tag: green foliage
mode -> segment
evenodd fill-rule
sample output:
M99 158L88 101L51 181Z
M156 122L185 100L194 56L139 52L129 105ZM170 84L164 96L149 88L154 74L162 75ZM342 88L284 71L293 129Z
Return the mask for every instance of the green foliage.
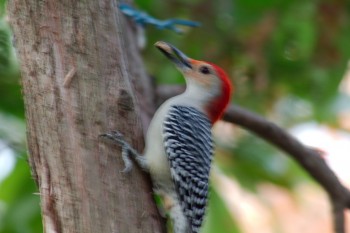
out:
M350 57L350 49L348 45L350 36L350 25L349 4L344 2L332 3L326 0L316 1L272 0L260 1L246 0L224 1L171 1L151 0L147 1L135 0L138 6L152 15L160 18L181 17L202 22L202 27L188 30L184 35L180 36L170 32L160 31L150 27L146 31L148 42L144 55L149 72L156 77L157 83L184 83L181 75L152 45L160 39L174 44L192 58L211 61L223 67L231 76L236 88L234 93L233 102L266 116L278 116L273 120L278 124L287 127L310 120L328 124L337 125L337 115L341 109L350 109L349 95L339 94L338 89L346 69L346 65ZM240 138L235 138L235 146L221 145L216 160L222 170L239 181L242 186L252 191L261 183L268 182L291 189L296 184L310 180L303 170L293 161L265 142L250 134L240 134ZM214 226L205 232L228 232L217 228L222 225L218 219L209 221ZM222 210L212 208L211 204L212 215L220 215ZM214 195L210 198L221 198Z
M15 115L18 117L24 118L24 110L19 83L19 74L17 62L15 57L13 48L11 42L11 34L10 29L7 23L6 23L4 15L1 12L2 7L4 7L5 3L4 1L0 1L0 101L0 111L1 111Z
M161 31L151 28L147 29L148 46L145 53L145 59L151 74L157 74L156 79L161 83L183 83L183 79L152 45L156 40L164 40L173 43L192 57L205 60L214 61L228 71L236 86L234 102L263 114L269 114L273 105L281 98L286 95L292 95L310 102L314 107L309 119L314 119L324 122L334 123L336 112L330 111L333 107L339 84L343 76L350 53L348 42L350 36L349 17L346 4L332 4L326 1L280 1L276 0L260 1L185 1L172 1L166 4L159 0L152 1L135 1L145 10L151 14L160 18L181 17L202 22L202 28L189 29L187 33L181 36L169 32Z
M345 1L334 3L330 1L272 0L257 1L253 0L221 0L217 1L199 0L178 0L174 1L152 0L135 0L137 7L160 19L175 17L198 21L202 23L202 27L193 29L183 28L188 31L181 36L169 31L159 31L153 27L147 27L146 34L148 43L143 54L149 73L155 76L158 83L184 83L183 78L175 69L153 46L156 41L163 40L172 43L193 58L215 62L224 68L232 78L235 86L234 102L244 107L268 116L279 116L277 123L289 127L302 121L315 120L326 123L337 124L337 114L341 109L350 108L349 96L338 93L338 88L350 56L349 40L350 36L350 5ZM260 183L269 182L290 189L297 183L309 180L304 173L295 163L261 140L249 134L243 134L235 141L235 146L219 145L222 152L218 153L216 161L225 173L237 179L243 187L253 191ZM0 233L42 232L39 203L39 197L32 194L38 191L30 177L28 163L23 159L18 157L16 168L7 179L0 184ZM24 111L19 82L18 66L11 43L11 31L5 19L5 0L0 0L0 113L24 120ZM224 203L214 189L210 198L210 205L204 232L239 232ZM0 137L7 142L12 138L0 130ZM17 151L25 151L24 147Z
M11 43L10 34L10 29L6 22L5 21L4 17L1 17L0 20L0 77L7 76L16 72L16 69L13 51Z
M236 141L234 148L227 148L228 152L224 155L221 155L227 157L218 161L218 162L223 171L235 178L240 182L242 186L255 192L256 187L261 183L266 182L274 183L279 186L289 188L293 188L294 185L306 180L307 178L304 172L291 160L270 145L255 136L249 134L244 137L241 137L237 143ZM231 155L231 159L226 158Z
M6 0L0 0L0 18L3 18L5 14L5 12Z
M42 226L40 213L39 196L33 194L37 192L37 188L34 183L29 172L28 163L23 158L19 158L14 170L0 185L0 232L9 233L33 233L42 232Z

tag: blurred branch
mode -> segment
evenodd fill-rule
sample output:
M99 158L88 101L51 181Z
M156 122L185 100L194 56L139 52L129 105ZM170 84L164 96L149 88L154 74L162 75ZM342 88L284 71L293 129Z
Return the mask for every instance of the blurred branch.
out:
M185 91L185 85L159 85L157 86L156 87L156 101L157 107L168 99Z
M345 233L344 222L344 211L346 208L350 208L350 191L342 185L334 173L326 163L317 150L305 146L295 138L284 130L275 124L266 120L262 117L243 108L234 105L230 105L223 116L223 120L232 123L236 124L250 131L284 151L305 169L327 192L333 207L333 214L334 228L336 233ZM177 87L168 88L168 86L160 86L157 90L158 99L161 101L169 97L180 93L183 88Z
M331 201L333 209L333 219L335 232L341 232L341 233L345 232L345 224L344 211L346 208L342 202L339 202L335 199L331 199Z
M342 185L334 173L325 162L318 151L314 149L305 146L284 130L275 124L266 120L263 118L249 111L231 104L225 113L223 120L229 122L239 125L252 132L284 151L298 162L327 192L333 207L334 224L335 232L340 233L345 233L344 224L344 209L349 208L350 196L350 191Z
M167 29L174 31L177 33L181 33L183 32L180 28L176 27L176 25L180 25L190 27L199 27L201 24L198 22L193 21L189 20L179 19L171 18L173 19L160 20L151 16L145 12L136 9L132 6L128 4L124 3L120 3L118 7L123 13L125 15L132 18L137 24L143 26L141 27L145 27L147 24L154 25L160 30Z
M13 150L14 151L18 153L16 154L22 154L26 152L26 147L25 142L16 142L2 138L0 138L0 156L1 156L3 151L9 149Z

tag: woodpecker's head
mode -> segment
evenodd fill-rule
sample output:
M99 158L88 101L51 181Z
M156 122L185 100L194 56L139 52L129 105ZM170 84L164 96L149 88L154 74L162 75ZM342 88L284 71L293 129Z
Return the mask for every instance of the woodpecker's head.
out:
M232 88L231 84L227 75L221 68L209 62L200 61L189 58L183 53L171 44L160 41L154 45L169 59L170 59L183 74L186 80L187 87L187 91L193 94L194 98L198 98L199 102L203 104L204 109L207 113L212 123L216 122L222 115L229 102L231 94Z

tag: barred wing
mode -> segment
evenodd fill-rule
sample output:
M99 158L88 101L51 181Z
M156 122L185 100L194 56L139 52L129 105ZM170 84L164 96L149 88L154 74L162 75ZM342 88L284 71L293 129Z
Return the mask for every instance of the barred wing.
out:
M209 177L211 162L213 154L213 145L211 131L211 124L209 120L203 113L192 107L182 106L172 106L166 119L164 125L164 139L166 152L169 161L172 176L182 209L189 222L190 227L193 233L197 233L202 223L207 202Z

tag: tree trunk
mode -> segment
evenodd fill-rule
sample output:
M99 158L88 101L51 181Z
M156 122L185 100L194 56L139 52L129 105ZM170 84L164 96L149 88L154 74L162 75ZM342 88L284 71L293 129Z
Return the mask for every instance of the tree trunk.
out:
M27 131L30 164L33 175L39 186L44 226L45 232L89 232L93 233L114 232L126 233L153 232L164 232L164 222L159 215L153 200L149 178L136 167L130 174L119 173L123 168L119 146L113 146L98 139L98 134L115 129L121 131L138 150L143 150L143 131L139 113L153 113L152 86L144 70L141 58L137 50L131 23L118 11L113 0L58 1L52 0L12 0L8 2L10 22L13 28L17 50L21 65L23 91L26 109ZM141 118L145 129L150 119L150 114L143 114ZM137 102L134 94L141 97L142 103Z

